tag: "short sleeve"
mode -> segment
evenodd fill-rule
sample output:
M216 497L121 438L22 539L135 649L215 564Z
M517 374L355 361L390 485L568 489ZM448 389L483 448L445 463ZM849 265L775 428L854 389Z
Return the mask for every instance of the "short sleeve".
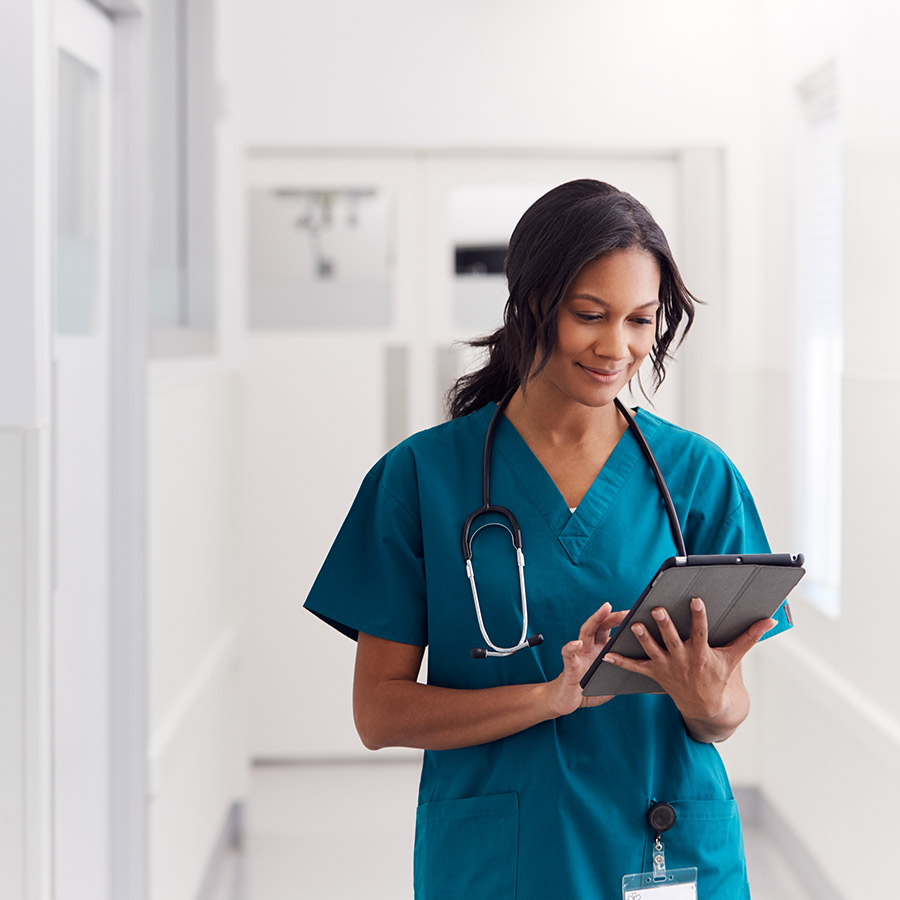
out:
M703 552L721 554L761 554L770 552L770 547L760 518L752 496L742 481L738 481L737 488L738 503L718 526L718 530L711 540L712 549ZM765 639L793 627L788 603L785 601L773 616L777 624L761 638ZM736 478L741 478L735 473Z
M426 600L421 527L418 516L384 486L384 459L367 474L303 606L347 636L356 640L359 632L402 643L423 646L427 644Z

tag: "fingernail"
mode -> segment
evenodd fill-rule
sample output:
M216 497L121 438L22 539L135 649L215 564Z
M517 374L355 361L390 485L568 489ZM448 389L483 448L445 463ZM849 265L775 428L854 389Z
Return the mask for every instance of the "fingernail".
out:
M612 664L618 664L618 658L610 655L608 655L604 657L604 661L608 662Z
M658 621L662 621L665 619L666 615L665 611L662 609L654 609L652 612L653 617Z
M695 611L700 611L703 605L701 599L696 597L691 599L691 608Z
M638 625L633 626L632 630L634 634L639 636L643 636L644 632L643 626L638 624Z

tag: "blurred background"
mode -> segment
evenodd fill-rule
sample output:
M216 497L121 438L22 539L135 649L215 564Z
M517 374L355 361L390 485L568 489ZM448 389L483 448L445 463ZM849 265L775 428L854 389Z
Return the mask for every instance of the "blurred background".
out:
M813 897L885 897L893 878L900 785L900 668L892 645L900 624L896 571L900 379L897 247L900 236L900 70L895 47L900 11L878 0L681 1L381 0L3 0L0 4L0 739L0 880L5 898L180 900L312 898L409 896L417 753L363 750L350 715L353 646L300 608L365 471L396 441L443 418L442 393L475 358L458 342L497 325L505 298L501 267L508 235L523 210L547 188L579 176L606 180L642 199L665 229L689 287L707 303L655 403L658 413L714 439L736 461L754 493L774 549L806 552L810 572L793 599L795 631L756 649L746 665L754 712L722 750L747 822L780 849L785 869L773 880L797 879Z

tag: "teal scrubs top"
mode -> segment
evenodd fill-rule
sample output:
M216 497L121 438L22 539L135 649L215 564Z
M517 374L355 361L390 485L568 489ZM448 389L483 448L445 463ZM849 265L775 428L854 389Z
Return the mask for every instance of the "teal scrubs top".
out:
M577 637L581 624L607 600L616 610L630 607L663 560L677 554L663 502L651 470L630 430L625 433L574 514L531 449L505 417L499 423L493 452L491 502L511 508L522 529L530 633L542 632L544 643L505 658L471 659L470 649L483 646L459 542L465 516L481 505L482 452L494 405L412 436L381 459L366 477L305 604L308 609L353 639L359 632L428 649L427 683L448 688L471 689L553 680L562 670L561 646ZM740 822L728 779L716 747L693 740L668 695L629 695L534 726L501 740L462 749L425 752L419 790L414 863L415 896L421 900L547 900L622 900L622 876L651 870L652 835L644 817L652 802L670 802L677 811L676 825L664 836L667 868L697 867L699 898L749 898ZM665 476L682 526L688 554L757 553L770 550L752 498L735 465L711 442L638 409L637 420ZM487 631L494 643L508 647L520 640L521 616L515 557L508 534L489 526L474 537L473 563ZM783 607L769 636L790 627Z

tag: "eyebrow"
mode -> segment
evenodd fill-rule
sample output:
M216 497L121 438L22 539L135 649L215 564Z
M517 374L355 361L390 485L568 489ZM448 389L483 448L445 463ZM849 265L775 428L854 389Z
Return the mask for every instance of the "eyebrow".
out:
M579 293L572 296L570 299L585 299L596 303L608 308L609 304L603 299L588 293ZM634 311L652 308L657 308L661 305L660 300L656 299L636 307L635 306Z

